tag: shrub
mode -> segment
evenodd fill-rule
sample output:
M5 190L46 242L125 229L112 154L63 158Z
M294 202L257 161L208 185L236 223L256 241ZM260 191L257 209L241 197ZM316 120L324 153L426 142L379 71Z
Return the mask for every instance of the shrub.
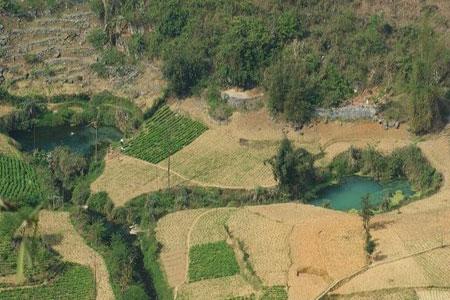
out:
M129 287L128 288L123 294L123 299L132 300L141 300L146 299L149 297L148 296L143 288L139 286L134 285Z
M41 62L42 62L42 60L37 54L29 53L24 55L24 59L26 63L32 65L37 64Z
M97 50L102 48L106 45L108 41L108 37L106 33L101 29L100 28L96 28L89 32L87 39L92 46L97 49Z

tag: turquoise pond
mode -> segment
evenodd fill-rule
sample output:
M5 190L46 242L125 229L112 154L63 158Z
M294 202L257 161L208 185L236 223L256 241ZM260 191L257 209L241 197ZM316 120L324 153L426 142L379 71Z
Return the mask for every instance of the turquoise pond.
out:
M405 180L400 180L383 183L378 182L370 178L357 176L346 177L341 183L326 188L320 192L318 198L310 202L312 204L318 206L322 206L329 202L331 208L336 210L347 211L354 209L360 210L361 206L361 200L365 195L369 194L371 204L376 205L380 205L385 197L397 191L402 191L405 196L410 196L414 194L409 183Z
M78 127L63 126L59 127L43 127L29 130L13 131L9 133L11 137L21 144L23 150L28 152L37 149L48 151L50 151L59 146L65 146L80 154L88 154L91 149L91 147L95 145L95 129L91 127ZM118 142L122 137L122 133L113 127L100 127L98 130L98 142Z

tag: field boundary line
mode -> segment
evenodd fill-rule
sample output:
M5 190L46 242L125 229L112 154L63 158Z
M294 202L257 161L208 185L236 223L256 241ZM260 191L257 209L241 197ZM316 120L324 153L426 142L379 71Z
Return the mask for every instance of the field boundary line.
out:
M171 170L170 169L170 174L173 175L177 176L187 182L193 183L195 185L205 187L211 187L225 189L238 189L249 190L255 188L256 186L252 187L240 186L235 186L219 185L211 183L204 182L189 178L175 171ZM130 156L122 152L120 152L120 154L129 158L140 161L140 162L159 169L166 172L168 171L168 168L160 165L158 164L151 163L147 161ZM259 185L259 187L266 188L273 188L277 186L276 184L272 185Z
M361 269L341 279L334 282L325 290L320 293L314 300L319 300L323 298L327 294L347 283L352 279L360 275L369 270L377 268L377 267L397 262L406 259L418 256L426 253L436 251L434 250L449 248L450 244L446 244L437 246L427 249L414 253L401 257L365 266Z

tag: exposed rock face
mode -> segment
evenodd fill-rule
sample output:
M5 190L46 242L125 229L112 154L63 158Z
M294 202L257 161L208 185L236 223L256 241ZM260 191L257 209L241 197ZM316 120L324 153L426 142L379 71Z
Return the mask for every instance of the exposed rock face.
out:
M231 106L238 109L253 110L257 109L263 105L263 98L264 94L256 89L244 91L235 89L229 89L221 92L221 98L225 101Z
M372 119L376 116L377 110L375 106L371 105L350 105L342 107L328 109L322 108L318 108L316 111L317 116L321 118L332 120L337 120L335 119L344 120Z

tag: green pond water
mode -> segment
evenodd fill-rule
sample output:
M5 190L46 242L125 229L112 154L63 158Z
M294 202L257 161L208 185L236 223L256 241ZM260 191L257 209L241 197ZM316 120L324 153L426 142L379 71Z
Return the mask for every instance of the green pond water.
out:
M381 183L369 178L357 176L352 176L344 179L340 184L331 186L321 191L318 198L310 202L312 205L321 206L329 202L331 208L336 210L347 211L354 209L361 210L361 198L369 193L371 204L376 205L381 204L384 198L390 194L401 190L405 196L410 196L414 194L409 183L405 180L401 180L385 183Z
M11 137L20 143L24 151L32 151L36 149L50 151L59 146L65 146L70 148L71 150L80 154L88 154L91 149L91 147L95 145L95 137L96 133L94 128L90 127L78 127L62 126L60 127L42 127L29 130L13 131L9 133ZM118 142L122 137L122 133L113 127L98 127L98 142Z

